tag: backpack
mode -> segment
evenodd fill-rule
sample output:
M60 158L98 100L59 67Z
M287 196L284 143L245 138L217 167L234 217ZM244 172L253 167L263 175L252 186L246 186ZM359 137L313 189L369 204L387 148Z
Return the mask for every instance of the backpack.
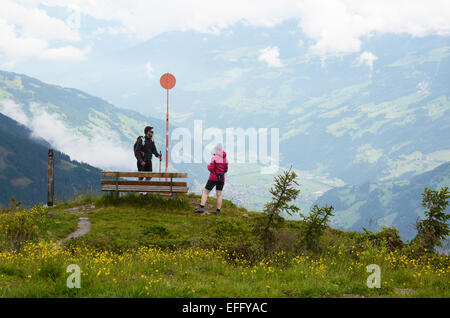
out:
M214 169L214 173L218 179L218 182L224 182L224 173L220 174L217 174L215 170Z
M215 173L217 177L219 182L224 182L224 174L219 174Z
M143 136L139 136L136 141L133 148L134 148L134 153L136 153L137 152L140 145L144 146L145 144L145 138ZM143 152L141 152L141 156L143 157Z

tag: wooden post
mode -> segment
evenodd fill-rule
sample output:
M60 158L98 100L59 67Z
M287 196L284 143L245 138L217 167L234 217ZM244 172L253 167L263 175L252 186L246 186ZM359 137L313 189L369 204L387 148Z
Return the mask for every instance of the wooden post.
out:
M47 206L53 206L54 200L54 153L53 149L49 149L48 152L48 195Z
M119 177L119 172L116 173L115 184L115 198L118 199L119 197L118 185Z

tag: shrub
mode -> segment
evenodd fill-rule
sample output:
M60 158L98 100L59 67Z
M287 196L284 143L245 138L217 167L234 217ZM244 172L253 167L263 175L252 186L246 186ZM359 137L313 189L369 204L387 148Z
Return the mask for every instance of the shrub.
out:
M316 205L314 205L309 214L305 216L306 215L301 215L303 219L305 225L305 229L303 237L303 241L308 249L312 251L319 251L319 240L322 235L324 230L327 226L329 219L333 214L332 212L334 208L331 206L320 207L320 208Z
M50 224L50 219L47 215L46 207L36 206L28 210L26 209L17 209L17 208L5 210L0 214L0 244L7 248L20 249L23 245L24 242L31 240L36 240L39 236Z
M379 247L387 247L391 250L393 250L404 247L404 244L400 237L398 229L391 227L386 227L382 226L380 231L374 233L367 229L368 228L362 227L362 228L365 233L365 235L360 236L356 241L360 242L369 240L373 244Z
M416 226L418 233L414 241L426 251L434 251L435 246L441 246L443 241L449 234L449 229L448 222L450 219L450 214L446 213L445 211L449 203L448 199L450 195L448 187L444 187L439 191L426 188L422 194L422 206L428 209L425 212L426 219L417 222Z
M146 226L143 231L144 236L145 235L154 234L164 237L170 234L169 230L166 227L158 225L149 225L151 226Z

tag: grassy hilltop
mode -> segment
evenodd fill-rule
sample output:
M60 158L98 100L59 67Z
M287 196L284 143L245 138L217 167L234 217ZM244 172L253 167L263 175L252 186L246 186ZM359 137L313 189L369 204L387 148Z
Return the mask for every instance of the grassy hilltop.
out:
M20 252L10 246L12 241L3 235L0 247L0 297L362 297L450 297L450 257L431 254L420 255L400 241L394 230L386 229L377 233L364 234L327 228L319 243L320 250L311 252L302 245L303 221L284 221L276 232L276 243L271 251L263 252L258 248L260 240L253 226L265 216L260 213L253 213L224 200L222 215L198 215L193 212L192 205L200 199L193 195L183 195L174 200L153 195L144 197L126 195L117 200L107 196L96 198L80 198L74 201L60 203L52 208L36 207L30 210L17 209L13 212L0 214L0 226L4 235L5 226L10 230L19 224L26 228L25 216L32 220L31 233L20 244ZM90 232L84 236L67 242L58 249L55 243L77 229L78 217L88 218L91 224ZM66 285L67 278L66 267L75 263L81 267L81 288L68 289ZM366 268L370 263L381 266L381 288L367 288L366 281L369 275Z

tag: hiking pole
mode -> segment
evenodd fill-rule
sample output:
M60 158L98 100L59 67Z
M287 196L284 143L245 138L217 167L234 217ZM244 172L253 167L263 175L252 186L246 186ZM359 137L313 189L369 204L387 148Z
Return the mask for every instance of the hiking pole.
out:
M161 173L161 167L162 157L162 153L160 150L160 156L159 160L160 158L159 167L159 173ZM161 174L159 180L161 181Z

